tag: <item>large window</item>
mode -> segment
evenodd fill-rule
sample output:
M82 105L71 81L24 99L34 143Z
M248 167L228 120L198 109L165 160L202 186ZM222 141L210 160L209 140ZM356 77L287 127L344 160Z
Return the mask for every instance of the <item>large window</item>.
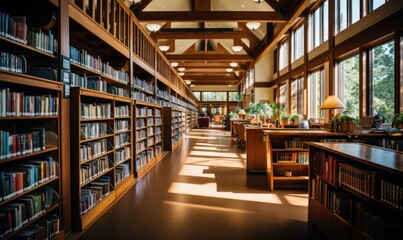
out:
M321 113L320 107L324 100L324 70L319 70L309 75L308 80L308 118L313 118L318 120L323 118L324 116L322 111Z
M395 100L394 87L394 60L395 62L394 55L394 43L395 42L391 41L384 44L378 46L370 50L370 72L372 95L371 93L372 103L372 114L382 114L386 117L391 117L394 113Z
M359 59L358 54L354 56L340 62L336 65L335 89L336 94L338 97L346 106L344 110L347 114L355 117L359 117L359 96L360 92L359 83Z
M279 91L279 103L282 104L286 105L287 103L287 84L284 84L280 86Z
M202 101L227 101L227 92L202 92Z
M303 78L298 78L300 79L293 80L291 84L291 113L296 113L302 116L303 112Z
M200 95L201 97L200 92L193 92L194 96L200 101L201 100L200 97Z
M292 44L291 47L292 47L291 51L291 55L292 57L291 62L293 62L303 56L304 52L304 25L302 24L301 26L296 29L292 32L291 43Z
M279 70L281 70L287 66L288 64L288 41L284 41L280 46L279 64Z
M229 101L236 101L240 100L240 94L237 92L230 92L228 93L229 99Z
M314 11L309 14L309 19L308 17L309 24L308 26L309 30L309 34L308 38L309 42L309 50L311 50L317 47L324 42L328 40L328 3L326 0L321 6Z
M336 33L338 33L350 26L352 24L356 22L360 19L360 9L361 1L357 0L337 0L336 3L336 17L335 21L336 25L335 27Z
M369 1L370 11L373 11L381 6L387 2L389 0L367 0Z

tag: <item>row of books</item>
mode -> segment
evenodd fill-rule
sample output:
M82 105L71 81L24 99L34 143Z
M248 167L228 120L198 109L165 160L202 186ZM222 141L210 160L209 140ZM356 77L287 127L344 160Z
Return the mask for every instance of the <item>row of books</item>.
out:
M276 162L279 163L290 163L288 162L297 163L308 164L309 162L309 156L308 152L278 152L277 155Z
M338 175L338 182L339 186L350 190L364 195L368 197L374 197L376 174L373 170L366 169L361 166L339 162Z
M118 166L116 166L115 171L115 180L116 186L119 183L131 174L130 168L130 164L128 163L123 163Z
M116 117L128 117L130 116L130 112L129 105L123 105L119 106L115 106L115 112L114 110L115 116Z
M153 117L154 115L154 108L147 108L147 116L149 117Z
M160 108L156 108L155 111L155 116L158 117L162 117L162 110Z
M129 120L117 120L115 123L115 132L119 132L126 131L130 130L130 127Z
M142 80L137 77L135 77L132 86L136 88L141 89L141 90L149 92L150 94L154 94L154 87L152 83L148 83L146 80Z
M157 134L155 137L155 142L156 144L161 142L162 140L162 134Z
M146 126L145 123L144 119L136 119L136 129L142 128Z
M156 156L157 156L162 153L162 146L161 145L157 145L156 147L155 145L155 152Z
M157 87L157 97L160 98L164 99L169 101L170 96L169 93L162 90Z
M103 140L94 141L80 145L80 161L83 162L97 157L107 152L108 150L108 144L107 139L101 139ZM112 147L109 148L112 149Z
M40 151L45 149L45 141L46 143L45 134L45 128L32 128L26 130L26 133L22 133L20 134L7 131L0 130L0 160L11 158L17 156L28 154L35 152Z
M154 124L154 118L148 118L147 121L147 126L153 126Z
M143 117L147 116L147 108L145 107L136 106L136 117Z
M131 158L131 148L130 146L126 146L126 147L118 149L115 152L115 165L120 163Z
M86 213L98 203L106 196L110 193L111 189L111 182L109 176L104 176L100 177L96 180L85 186L85 188L81 188L81 192L80 211L82 215Z
M331 155L325 153L321 151L318 151L313 153L313 159L310 163L315 174L316 174L327 180L329 182L336 186L338 185L338 159L335 158Z
M154 135L154 128L152 127L148 127L147 130L147 135L150 136Z
M15 41L25 44L27 44L27 30L28 28L26 22L26 17L24 16L16 16L8 15L10 14L4 12L0 12L0 36L2 36L12 40Z
M146 140L142 140L144 141L137 142L136 145L136 152L138 153L145 150L147 147Z
M151 95L149 95L139 90L135 91L136 90L132 91L132 99L135 100L139 100L145 102L151 103L155 103L156 102L153 96Z
M137 170L138 170L146 164L147 164L148 160L147 162L147 155L145 151L143 152L142 152L136 155L135 161L136 169Z
M80 184L84 184L88 182L97 177L109 169L109 160L107 155L106 155L93 161L85 163L80 166Z
M170 107L171 105L169 101L162 99L158 99L156 102L156 104L166 107Z
M299 139L294 139L290 140L284 140L284 147L287 148L304 148L305 145L303 140Z
M153 145L154 145L154 137L149 137L147 140L147 146L150 147Z
M6 52L0 51L0 70L19 73L27 73L27 61L24 55L17 55Z
M154 149L147 149L147 158L150 160L154 158L155 157L155 153Z
M0 98L1 102L0 107L0 117L29 116L57 116L59 107L59 99L57 96L47 95L27 95L23 92L14 92L10 91L10 88L0 88Z
M141 130L137 130L136 133L136 140L146 138L147 136L147 131L143 129Z
M399 210L403 210L403 183L396 181L392 181L382 176L381 178L380 176L380 185L379 196L377 196L378 199L385 204Z
M156 118L155 120L155 124L158 125L162 125L162 119L160 118Z
M119 134L115 135L115 147L117 148L125 145L129 143L130 143L131 139L130 140L130 135L127 133L121 133L123 134Z
M29 222L35 221L36 219L44 213L46 209L50 207L53 200L53 191L51 187L46 189L44 188L30 194L25 195L12 202L0 207L0 236L4 237L13 232L17 231Z
M109 65L109 62L103 62L99 56L96 57L89 54L87 50L83 49L78 49L70 45L70 57L72 62L93 70L97 72L101 73L106 76L110 77L119 82L127 84L129 81L129 75L126 70L118 70Z
M81 118L84 119L98 119L111 118L112 116L111 108L111 104L109 103L81 103ZM115 111L116 113L116 108Z
M161 126L156 126L156 134L161 134L162 133ZM158 124L157 123L157 125L158 125Z
M87 76L84 72L84 75L82 76L76 73L71 73L71 86L74 87L78 87L85 88L98 91L112 94L125 97L129 97L128 91L129 90L122 87L119 87L109 84L108 81L104 80L99 76Z
M56 53L58 49L58 43L54 35L51 30L35 30L31 27L26 24L26 16L12 16L4 12L0 12L0 36L4 37L23 44L26 44L42 51L52 54Z
M21 194L27 191L40 184L50 180L58 176L58 163L54 161L52 157L48 157L47 159L43 160L29 160L23 163L16 164L10 168L1 170L0 173L0 202Z
M81 123L80 126L80 138L81 140L85 140L102 137L108 135L109 132L109 134L113 131L110 126L108 126L106 122L98 122L94 123Z
M54 237L58 234L59 234L60 228L60 217L56 214L52 214L40 220L36 223L24 229L18 233L16 234L15 238L18 239L50 239Z

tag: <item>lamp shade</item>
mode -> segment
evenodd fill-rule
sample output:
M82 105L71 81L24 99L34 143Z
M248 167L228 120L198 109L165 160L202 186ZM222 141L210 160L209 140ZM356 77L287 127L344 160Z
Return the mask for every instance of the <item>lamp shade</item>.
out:
M345 108L345 104L341 102L341 101L338 97L334 95L331 95L327 97L321 106L320 109L338 109Z
M240 116L245 115L246 115L246 113L244 109L240 109L238 113L238 115L242 115Z
M153 32L157 32L161 27L161 25L159 24L153 23L149 23L151 24L147 24L146 26L149 31Z
M179 72L178 75L180 76L184 76L186 74L183 72Z
M177 62L171 62L171 66L174 67L176 67L180 64Z
M236 62L232 62L228 64L233 68L237 67L238 65L238 63Z
M238 52L240 52L243 48L243 47L239 45L234 45L236 46L232 46L233 51Z
M259 28L261 24L260 22L250 22L246 23L246 25L249 29L254 30Z
M159 48L161 51L165 52L169 50L170 46L166 45L160 45Z
M181 68L178 68L178 71L182 72L186 70L187 69L183 67L179 67Z
M230 73L231 72L234 70L231 68L226 68L226 72Z

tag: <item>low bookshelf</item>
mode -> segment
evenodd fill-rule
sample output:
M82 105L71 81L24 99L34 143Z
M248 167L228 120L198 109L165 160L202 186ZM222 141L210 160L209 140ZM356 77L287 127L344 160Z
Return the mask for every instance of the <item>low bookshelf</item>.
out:
M308 220L309 226L319 230L326 239L393 239L400 234L403 223L403 207L402 203L403 191L403 153L398 151L383 148L360 143L308 143L309 149L309 156L312 160L309 173L309 193Z

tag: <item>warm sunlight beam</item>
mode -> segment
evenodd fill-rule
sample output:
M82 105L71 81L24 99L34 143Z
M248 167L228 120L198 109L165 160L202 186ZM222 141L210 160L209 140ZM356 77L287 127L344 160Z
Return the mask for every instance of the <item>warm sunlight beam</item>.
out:
M199 142L194 145L201 146L209 146L222 147L226 147L229 145L224 145L213 143L203 143Z
M196 184L181 183L177 182L173 182L168 190L168 192L176 194L183 194L197 196L210 197L226 199L240 200L245 201L265 203L278 204L282 204L281 200L280 200L276 194L272 193L262 193L258 194L250 193L243 193L221 192L217 192L217 187L216 183L209 183L200 185Z
M251 212L249 211L248 211L237 209L232 208L216 207L209 206L197 204L193 204L177 202L169 201L164 201L165 204L169 204L174 205L181 208L188 208L188 207L201 209L206 210L215 211L230 212L234 212L240 214L247 214Z
M215 137L209 137L195 136L185 136L185 138L201 139L208 139L213 140L218 138Z
M209 169L209 167L205 166L188 165L184 165L179 172L178 175L187 176L197 177L210 178L215 178L214 174L209 174L203 173L204 171Z
M214 157L225 157L234 158L238 157L238 155L234 153L230 153L226 152L222 153L218 152L200 151L191 151L190 154L192 156L197 156Z
M186 162L189 164L197 165L208 166L228 167L233 168L245 168L244 162L239 160L240 159L220 158L216 158L212 159L193 157L189 157Z
M307 206L308 198L307 199L307 194L287 194L289 195L284 195L284 197L286 200L290 205L299 206Z

